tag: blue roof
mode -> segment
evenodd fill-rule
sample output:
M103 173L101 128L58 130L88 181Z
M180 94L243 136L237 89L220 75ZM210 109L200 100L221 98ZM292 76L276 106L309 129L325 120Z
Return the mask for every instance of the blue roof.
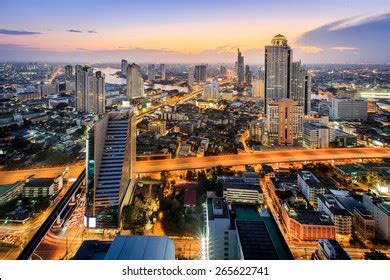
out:
M175 260L175 248L172 240L165 236L116 236L106 255L105 260Z

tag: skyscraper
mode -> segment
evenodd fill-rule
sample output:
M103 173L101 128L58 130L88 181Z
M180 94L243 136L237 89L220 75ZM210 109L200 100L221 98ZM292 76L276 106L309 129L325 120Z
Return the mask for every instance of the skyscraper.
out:
M66 65L65 68L65 79L68 81L72 79L73 77L73 69L72 65Z
M196 65L195 67L195 71L194 75L195 79L198 83L202 82L206 82L207 80L207 69L206 65Z
M195 75L194 77L195 74L193 66L192 68L191 66L188 70L188 85L190 85L190 86L194 83L195 79Z
M264 80L260 79L254 79L252 83L252 96L257 98L264 99Z
M127 72L128 61L124 59L122 59L121 62L121 74L122 76L126 76Z
M155 74L156 76L155 69L155 65L153 64L148 64L147 73L148 71L147 75L148 73L148 81L154 81L155 79Z
M129 100L131 100L135 98L143 97L144 95L144 81L142 75L140 71L140 66L134 63L128 65L127 70L127 95Z
M105 110L105 76L101 71L97 71L94 76L93 69L88 66L80 67L79 65L75 67L78 69L75 76L76 78L76 97L75 106L77 111L85 113L103 114Z
M136 155L136 124L135 115L131 110L111 111L94 126L88 133L86 161L87 163L86 173L87 183L87 203L86 214L88 226L102 228L119 228L120 224L120 215L122 207L130 203L134 189L134 166ZM91 221L96 221L92 225Z
M286 39L283 35L277 34L272 40L270 45L265 46L265 97L266 101L265 105L267 109L267 104L270 100L275 99L286 98L290 98L290 88L291 70L292 54L292 50L288 44Z
M242 54L238 48L237 51L237 77L238 81L237 82L237 86L241 88L244 86L245 80L245 71L244 58L242 55Z
M218 84L216 82L212 82L214 83L209 84L204 87L202 95L202 99L207 101L212 100L218 100L220 95L219 92Z
M165 80L166 78L166 68L165 64L160 64L160 68L161 80Z
M270 145L289 145L287 146L296 145L302 145L303 131L303 106L297 102L291 99L276 99L278 100L273 100L268 104L267 119L267 129L269 138L268 140Z
M247 66L246 64L245 69L245 82L247 85L251 84L252 80L252 73L248 64Z
M301 61L297 61L292 63L291 70L292 68L291 75L291 84L290 88L291 88L290 96L293 100L297 101L304 106L304 113L309 115L311 108L310 109L311 99L311 78L306 68L301 65Z

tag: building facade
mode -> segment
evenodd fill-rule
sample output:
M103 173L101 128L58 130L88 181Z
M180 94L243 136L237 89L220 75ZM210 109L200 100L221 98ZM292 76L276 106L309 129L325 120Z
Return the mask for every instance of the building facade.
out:
M132 63L134 64L129 64L127 68L127 96L129 100L142 97L144 96L144 81L140 70L140 66L136 64Z

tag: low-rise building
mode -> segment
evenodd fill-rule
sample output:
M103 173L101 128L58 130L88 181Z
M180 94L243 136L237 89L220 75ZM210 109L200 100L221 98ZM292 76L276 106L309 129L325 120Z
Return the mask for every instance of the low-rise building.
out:
M319 239L317 245L317 249L314 255L314 259L317 260L350 260L351 258L341 246L337 240L331 239Z
M304 123L303 128L303 143L304 147L307 147L312 149L327 148L329 147L330 137L329 132L329 128L325 125L320 123L316 123L314 122L312 123Z
M54 195L56 192L55 193L56 186L55 179L51 178L31 178L33 179L28 179L24 185L23 190L23 196L26 197L45 197Z
M390 201L386 201L384 198L375 196L370 194L363 194L363 205L373 217L375 221L375 225L376 233L382 238L390 242Z
M376 223L372 215L362 206L358 207L354 207L354 214L353 221L354 229L358 237L364 241L370 239L375 238L375 223Z
M334 224L331 220L329 216L317 211L303 211L295 209L288 201L282 205L282 220L286 227L287 231L291 237L300 241L316 241L319 239L335 239L336 235L336 228Z
M319 181L317 177L313 176L315 175L309 171L300 171L298 174L298 186L301 191L306 198L313 206L317 206L317 196L320 194L324 194L326 191L326 187Z
M332 194L320 194L317 198L318 202L317 207L318 211L326 213L332 220L336 227L336 239L343 239L348 240L351 236L352 230L352 214L347 211L340 202L338 202L336 197Z
M22 181L18 181L12 184L2 185L0 185L0 205L4 204L8 202L17 198L22 193L23 189L23 183Z

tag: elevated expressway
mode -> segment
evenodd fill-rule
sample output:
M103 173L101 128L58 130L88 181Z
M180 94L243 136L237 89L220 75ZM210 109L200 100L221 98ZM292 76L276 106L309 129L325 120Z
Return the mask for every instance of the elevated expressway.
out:
M329 149L304 150L289 150L267 151L249 153L202 157L195 157L144 161L136 161L135 173L141 173L160 172L164 170L171 171L177 170L209 168L217 166L233 166L270 163L301 162L310 161L319 161L338 160L386 158L390 158L390 148L327 148Z

